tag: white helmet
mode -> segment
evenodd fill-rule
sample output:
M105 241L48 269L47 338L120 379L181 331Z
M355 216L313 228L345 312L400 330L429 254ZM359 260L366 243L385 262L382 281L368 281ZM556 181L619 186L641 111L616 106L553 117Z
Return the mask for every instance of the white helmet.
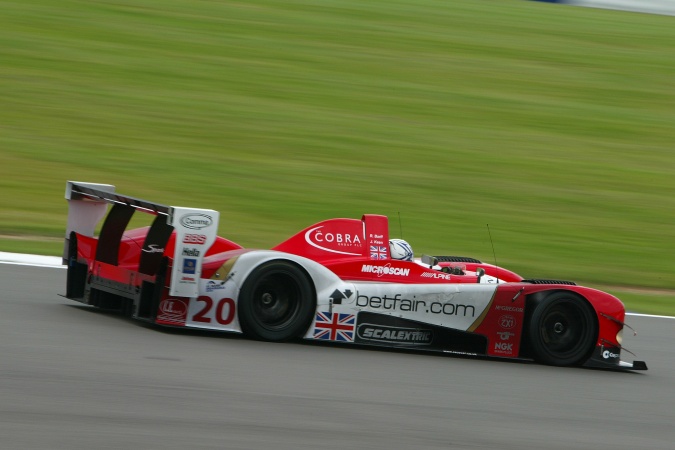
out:
M392 259L411 261L413 260L413 251L411 246L405 240L399 239L390 239L389 244L390 254Z

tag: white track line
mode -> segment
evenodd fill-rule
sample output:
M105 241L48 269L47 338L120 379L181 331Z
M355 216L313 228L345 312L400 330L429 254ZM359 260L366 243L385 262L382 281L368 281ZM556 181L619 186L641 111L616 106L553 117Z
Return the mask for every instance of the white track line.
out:
M3 264L24 265L42 267L64 268L67 266L62 265L62 258L60 257L36 255L0 252L0 263Z
M675 319L675 317L671 316L657 315L644 314L627 312L626 315L633 316L646 317L655 318L674 319Z

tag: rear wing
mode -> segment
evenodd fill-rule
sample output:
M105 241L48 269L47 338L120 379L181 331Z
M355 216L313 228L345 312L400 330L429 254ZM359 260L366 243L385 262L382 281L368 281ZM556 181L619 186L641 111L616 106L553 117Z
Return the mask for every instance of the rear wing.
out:
M63 264L68 264L71 258L77 258L77 245L72 245L71 240L76 240L74 233L94 238L97 225L105 218L99 234L95 260L112 265L118 265L119 249L124 232L134 213L138 211L156 216L145 238L142 249L164 249L172 233L176 232L170 288L170 296L191 297L198 297L198 282L200 277L203 257L216 239L219 219L219 212L209 209L169 206L115 193L114 185L67 181L65 197L68 202L68 216L63 257ZM163 252L142 251L138 271L148 275L156 275L161 265ZM199 239L195 239L194 235L199 235Z

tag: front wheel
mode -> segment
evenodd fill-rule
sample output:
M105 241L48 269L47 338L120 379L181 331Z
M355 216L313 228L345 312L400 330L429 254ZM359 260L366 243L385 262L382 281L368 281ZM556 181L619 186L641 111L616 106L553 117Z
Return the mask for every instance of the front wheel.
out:
M536 361L546 364L558 366L571 366L583 364L592 352L597 338L598 330L597 322L594 311L583 299L571 293L565 292L558 292L548 296L537 305L531 317L529 328L529 334Z
M315 301L312 286L305 272L293 263L286 261L271 261L260 266L251 273L244 283L241 290L238 303L239 319L242 330L247 336L257 339L269 341L284 341L299 337L306 331L310 324L315 311Z

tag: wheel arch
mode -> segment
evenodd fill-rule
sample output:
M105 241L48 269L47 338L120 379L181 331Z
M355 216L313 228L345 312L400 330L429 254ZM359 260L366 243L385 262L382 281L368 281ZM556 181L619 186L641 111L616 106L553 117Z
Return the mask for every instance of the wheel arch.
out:
M313 300L316 308L317 296L316 281L305 267L297 261L290 259L284 258L282 257L277 260L287 262L292 265L296 267L300 272L304 274L309 283L311 291L311 297ZM273 259L271 261L278 261Z
M240 290L247 278L262 266L270 263L281 262L290 264L299 270L307 279L311 288L312 299L317 300L317 294L316 281L308 269L295 258L290 258L283 254L277 254L275 257L267 258L261 260L256 264L250 267L242 280L239 284Z
M260 258L253 264L248 265L247 269L240 279L237 311L242 332L252 338L267 341L287 341L303 336L311 325L316 310L317 300L317 290L314 277L301 263L276 252L276 257Z
M565 293L580 300L594 313L593 317L595 328L595 339L596 343L600 334L600 322L598 318L598 313L597 309L591 301L583 294L575 290L567 289L554 288L540 290L526 295L525 300L525 307L523 324L522 329L522 336L520 346L519 356L526 358L533 358L534 355L531 343L530 326L533 313L539 304L545 299L557 293Z

